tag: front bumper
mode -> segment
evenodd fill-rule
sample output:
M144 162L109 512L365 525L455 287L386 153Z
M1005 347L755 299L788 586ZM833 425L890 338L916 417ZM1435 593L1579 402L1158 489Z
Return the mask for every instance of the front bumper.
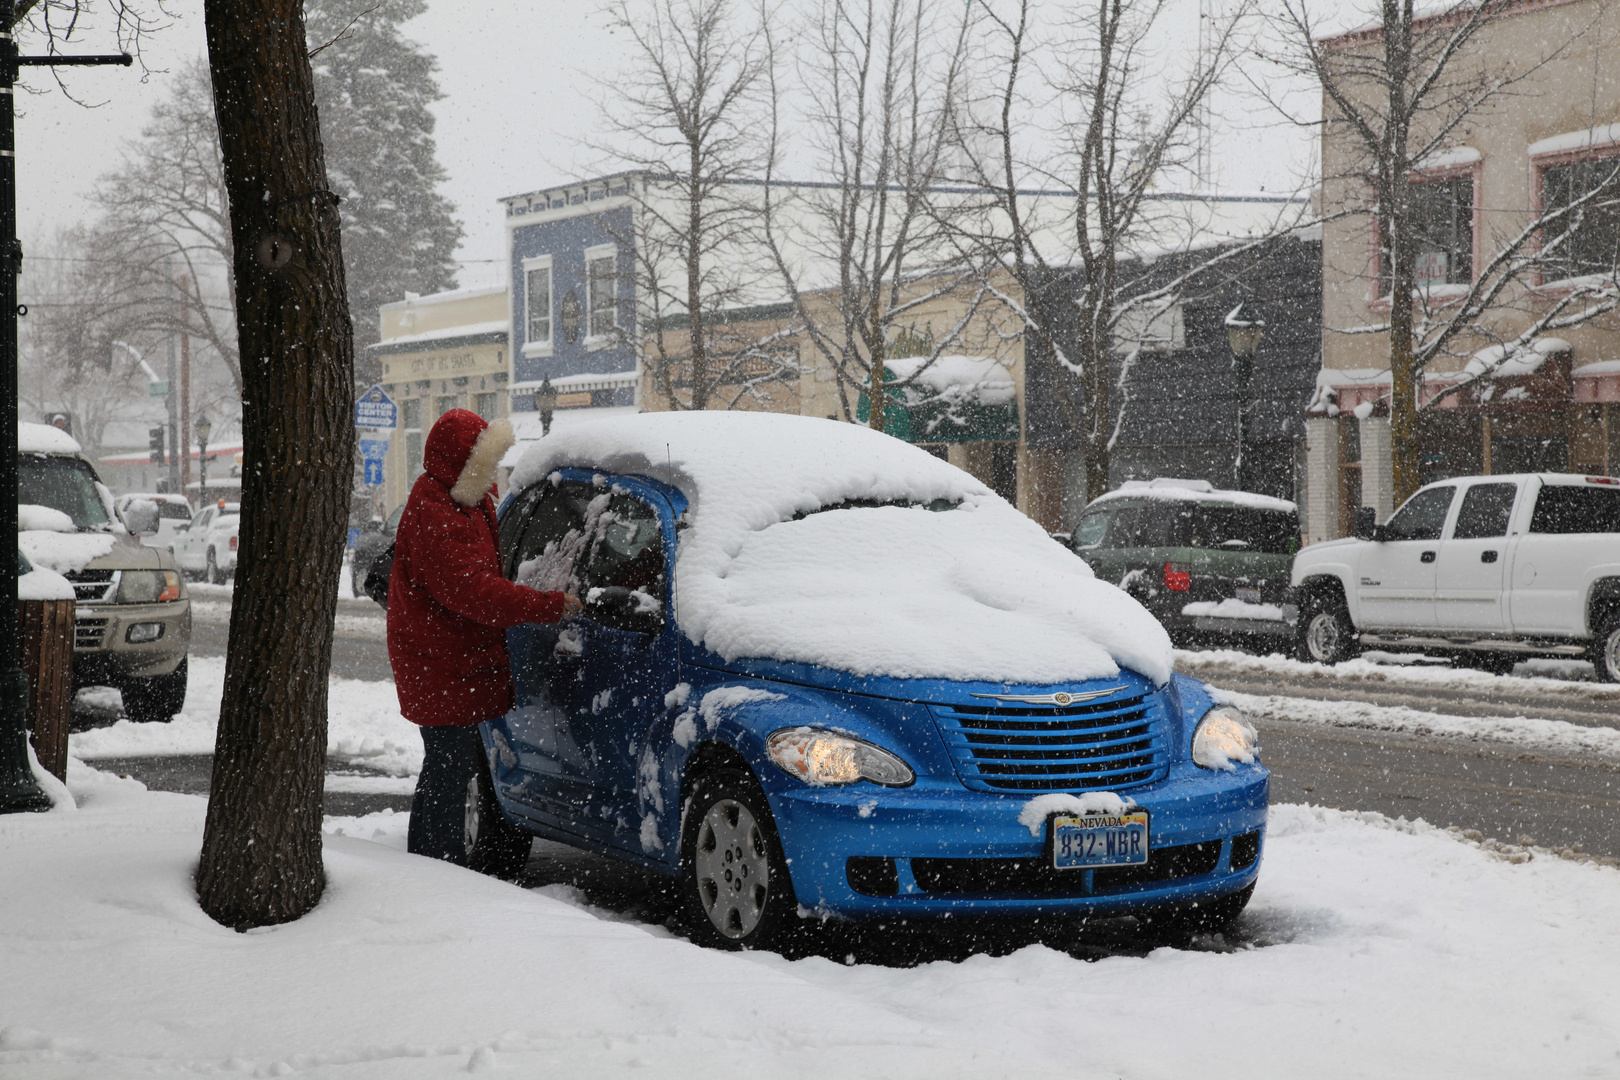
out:
M75 611L74 681L76 685L119 685L126 678L147 678L171 673L188 654L191 634L191 615L189 598L176 601L150 604L78 604ZM139 624L159 624L164 629L155 640L134 643L128 640L130 629Z
M1047 869L1046 835L1033 836L1017 815L1031 796L972 792L947 779L922 777L910 788L888 789L865 783L837 788L779 787L769 797L799 903L806 908L850 918L959 915L1114 914L1212 899L1242 890L1256 879L1269 797L1269 773L1261 766L1241 766L1230 772L1215 772L1178 761L1162 782L1122 792L1150 813L1150 871L1134 873ZM1233 870L1235 838L1241 866Z

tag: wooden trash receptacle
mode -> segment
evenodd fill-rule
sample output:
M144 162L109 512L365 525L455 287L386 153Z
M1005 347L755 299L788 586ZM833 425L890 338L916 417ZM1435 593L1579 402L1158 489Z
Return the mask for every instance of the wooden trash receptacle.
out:
M70 600L19 600L19 619L23 649L22 666L29 680L27 719L32 744L42 766L65 783L67 770L69 725L73 698L72 666L74 642L75 602Z

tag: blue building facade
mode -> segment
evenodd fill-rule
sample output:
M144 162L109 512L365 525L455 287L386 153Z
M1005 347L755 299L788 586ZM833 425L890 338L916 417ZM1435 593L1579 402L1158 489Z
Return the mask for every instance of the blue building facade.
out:
M636 220L630 185L639 181L634 175L620 175L504 198L511 288L511 412L533 412L533 391L548 377L559 393L558 409L635 406L639 348L635 263Z

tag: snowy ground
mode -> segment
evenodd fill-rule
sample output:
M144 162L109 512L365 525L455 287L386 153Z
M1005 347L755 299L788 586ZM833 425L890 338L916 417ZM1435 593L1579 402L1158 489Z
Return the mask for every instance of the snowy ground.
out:
M402 853L403 814L328 822L326 899L295 924L239 935L211 923L196 907L190 880L200 842L203 799L163 793L77 765L70 776L78 810L0 818L0 1073L14 1079L212 1074L362 1078L446 1077L485 1069L514 1076L793 1077L1423 1077L1620 1076L1620 871L1551 855L1481 844L1424 825L1297 806L1276 806L1259 887L1234 951L1161 949L1085 962L1043 945L908 968L701 951L663 929L593 912L565 887L528 891Z
M401 777L413 776L420 770L423 748L417 728L402 717L393 683L332 678L329 688L328 759L333 764L362 765ZM141 755L212 754L214 747L224 680L225 658L191 656L187 694L182 713L168 724L144 724L121 720L113 725L71 735L68 746L73 757L86 761ZM86 692L109 694L103 687Z

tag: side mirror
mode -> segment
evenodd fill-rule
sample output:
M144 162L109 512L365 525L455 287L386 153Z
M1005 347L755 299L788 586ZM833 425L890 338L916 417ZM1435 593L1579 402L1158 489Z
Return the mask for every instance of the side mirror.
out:
M1376 510L1371 507L1360 507L1355 510L1353 534L1358 540L1369 541L1376 541L1381 539L1376 521Z
M149 500L138 500L132 502L124 508L122 515L125 528L131 533L137 535L150 535L158 532L159 522L159 513L157 505Z

